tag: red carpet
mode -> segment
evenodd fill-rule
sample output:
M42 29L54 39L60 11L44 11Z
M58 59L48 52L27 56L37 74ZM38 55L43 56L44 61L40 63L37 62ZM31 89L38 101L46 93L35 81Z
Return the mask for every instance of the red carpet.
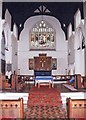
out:
M43 87L44 86L39 87L41 88L33 87L32 88L30 91L28 99L28 106L33 106L31 105L36 106L40 105L43 106L57 106L57 105L62 103L61 100L60 93L57 89L53 88L49 88L45 86Z
M30 91L28 99L28 107L25 111L25 118L29 120L33 119L34 120L38 120L40 119L47 120L50 119L48 120L57 119L55 120L60 119L63 118L61 119L66 120L67 116L67 113L65 109L63 108L61 99L60 94L60 93L57 89L53 88L51 88L44 86L45 87L41 86L40 88L34 87L32 87L32 89Z

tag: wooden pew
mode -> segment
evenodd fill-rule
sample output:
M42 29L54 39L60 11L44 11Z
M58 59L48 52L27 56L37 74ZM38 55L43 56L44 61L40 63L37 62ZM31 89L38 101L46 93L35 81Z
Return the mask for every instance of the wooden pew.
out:
M11 88L16 90L16 89L18 82L18 76L15 74L13 74L12 77L12 84Z
M82 84L84 89L86 89L86 76L82 76L83 81Z
M4 88L3 87L3 82L4 78L2 74L0 74L0 89Z
M18 100L0 100L0 118L23 118L24 116L24 111L23 98L19 98Z
M86 76L81 76L80 74L76 74L75 77L75 88L80 89L84 88L85 90L86 86Z
M66 100L67 114L69 119L74 118L78 119L77 120L81 118L84 118L82 119L86 120L86 99L75 99L67 98Z
M0 89L3 89L1 90L10 88L10 84L9 84L7 79L6 79L5 75L1 74L0 75Z

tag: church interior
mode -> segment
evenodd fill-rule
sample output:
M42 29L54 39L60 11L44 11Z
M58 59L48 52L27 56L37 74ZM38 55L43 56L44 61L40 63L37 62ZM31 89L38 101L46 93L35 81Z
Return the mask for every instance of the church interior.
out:
M0 120L17 120L18 118L34 120L61 120L59 119L68 120L72 119L75 120L86 120L86 60L86 2L54 2L51 0L53 2L4 2L0 1Z

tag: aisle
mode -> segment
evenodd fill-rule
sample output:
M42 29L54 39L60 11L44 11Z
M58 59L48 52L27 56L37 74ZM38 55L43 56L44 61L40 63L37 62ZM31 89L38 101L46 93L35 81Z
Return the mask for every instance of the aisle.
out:
M49 119L56 118L64 118L65 120L66 116L66 110L63 108L61 99L60 92L55 88L49 88L46 86L42 86L39 88L35 87L31 87L33 88L31 89L28 97L28 104L27 102L28 107L25 112L25 114L26 118L30 119L34 118L33 119L43 118L41 119L45 118Z

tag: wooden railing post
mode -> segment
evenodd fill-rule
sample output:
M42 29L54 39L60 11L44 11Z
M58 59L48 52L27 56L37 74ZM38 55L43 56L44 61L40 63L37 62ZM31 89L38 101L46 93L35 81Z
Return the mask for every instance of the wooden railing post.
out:
M72 117L72 105L71 98L67 98L66 100L67 112L68 119Z
M13 74L12 77L12 89L15 89L16 90L17 85L18 81L18 78L16 74Z
M3 78L2 80L2 74L0 74L0 89L4 88L3 87L3 80L2 82Z
M82 88L81 77L81 75L80 74L76 74L75 77L75 85L74 85L76 89L78 89Z

